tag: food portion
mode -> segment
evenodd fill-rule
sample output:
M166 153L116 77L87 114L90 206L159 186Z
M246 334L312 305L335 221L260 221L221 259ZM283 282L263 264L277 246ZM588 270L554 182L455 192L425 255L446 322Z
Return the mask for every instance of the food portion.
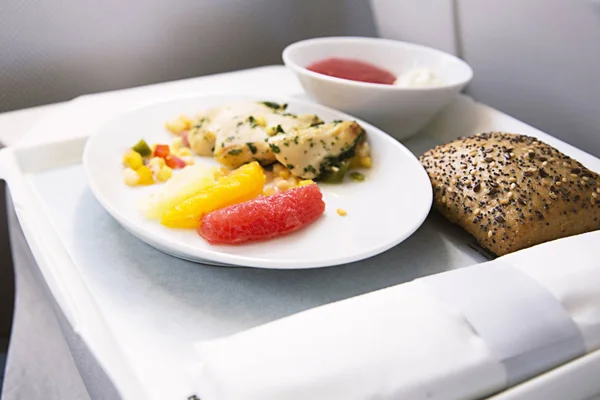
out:
M325 178L330 175L337 173L341 170L345 173L350 159L355 156L357 146L364 137L364 130L355 121L335 121L327 124L323 123L308 128L300 129L271 137L268 142L275 155L276 160L289 169L293 175L306 179L312 179Z
M369 63L362 61L353 59L332 57L313 63L306 67L310 71L338 78L369 83L388 84L393 84L397 78L393 73Z
M444 145L438 146L422 155L420 161L427 171L433 186L435 207L447 218L463 228L477 239L480 245L499 256L538 244L564 237L600 229L600 176L556 149L532 137L500 132L491 132L460 139Z
M142 211L147 218L151 219L160 220L165 213L209 186L214 185L221 174L220 170L216 168L212 168L202 165L193 165L185 168L169 180L156 191L143 200L141 207Z
M349 169L370 168L372 161L365 131L356 121L335 121L327 123L321 120L318 116L310 114L295 114L287 111L287 105L270 102L258 102L244 101L216 107L199 114L195 121L185 116L167 123L167 128L173 133L182 137L197 155L214 157L216 161L229 168L236 168L249 162L256 161L266 168L279 164L289 171L291 175L300 179L312 179L330 182L341 182Z
M422 68L410 70L399 76L394 83L395 86L410 88L427 87L432 87L441 85L443 83L440 77L436 76L436 74L430 69Z
M321 122L315 115L296 115L285 112L285 106L268 102L238 102L214 108L198 115L197 120L187 134L187 138L193 151L197 154L203 156L214 156L216 160L227 167L234 168L252 161L257 161L264 165L269 165L275 161L275 155L271 149L268 140L271 136L301 128L305 128Z
M164 144L156 144L151 147L142 139L132 147L127 149L123 156L124 174L124 181L128 186L151 185L158 182L165 182L171 178L173 174L173 169L181 169L189 165L194 164L194 160L191 156L191 152L186 148L182 148L181 144L172 148L168 145Z
M272 196L260 197L250 201L217 210L206 215L202 219L202 223L198 230L199 234L211 244L237 244L251 241L264 240L277 236L281 236L295 231L315 221L325 211L325 204L322 199L322 194L316 184L309 182L307 184Z
M174 120L166 122L166 128L174 135L170 144L160 143L150 145L142 140L126 150L123 157L125 183L131 186L165 183L141 202L140 208L146 218L159 221L163 226L180 229L194 229L211 244L235 244L268 239L287 234L309 225L323 213L325 208L320 189L312 180L330 183L342 183L347 175L350 181L363 182L366 176L357 170L371 168L373 163L365 130L355 121L323 121L317 115L290 113L284 103L242 101L219 106L202 112L194 118L183 115ZM209 167L201 163L195 164L192 154L214 158L222 167ZM346 212L337 211L339 216L346 216Z
M200 225L203 215L212 211L235 204L250 200L262 193L265 182L265 176L261 167L257 162L252 162L241 167L227 175L219 179L213 184L207 185L198 192L177 205L162 215L161 222L163 225L174 228L196 228Z
M338 78L362 82L391 85L402 87L421 87L436 86L442 84L441 79L435 75L431 69L424 68L412 69L403 74L398 77L389 71L369 63L355 59L341 58L334 57L315 62L306 67L310 71Z

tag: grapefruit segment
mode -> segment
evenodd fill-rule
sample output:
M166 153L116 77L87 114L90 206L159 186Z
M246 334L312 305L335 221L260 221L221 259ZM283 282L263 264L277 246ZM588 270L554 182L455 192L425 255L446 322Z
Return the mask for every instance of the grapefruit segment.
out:
M262 196L249 201L217 210L207 214L202 219L202 223L198 230L199 234L211 244L238 244L251 241L264 240L290 233L310 224L316 220L325 210L325 204L322 199L322 194L317 184L310 184L268 196Z

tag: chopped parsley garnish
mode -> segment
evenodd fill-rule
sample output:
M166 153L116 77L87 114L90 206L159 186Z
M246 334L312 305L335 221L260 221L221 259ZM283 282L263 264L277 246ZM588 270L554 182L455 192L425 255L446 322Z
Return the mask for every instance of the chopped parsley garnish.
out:
M249 142L247 143L246 143L248 147L252 153L252 154L256 154L257 150L256 146L253 143Z
M232 156L238 155L242 153L242 150L240 149L233 149L228 152L229 155L234 155Z
M233 141L235 138L234 136L230 136L228 137L227 137L226 141L229 142Z
M297 118L297 115L290 113L282 113L283 116L288 116L293 118Z
M287 164L286 167L291 170L292 169L294 168L294 165L290 164Z
M286 109L288 105L286 104L279 104L274 102L266 101L261 103L264 104L264 105L275 110L284 110Z
M278 103L267 101L261 103L264 104L266 106L277 110L278 108L279 110L280 106Z
M200 119L194 127L195 128L201 128L203 125L207 120L207 118L204 118Z
M298 136L295 136L293 140L296 145L298 144L299 138Z
M242 125L243 125L243 121L239 121L236 126L238 127Z
M324 122L322 121L315 121L317 122L313 122L310 126L310 127L314 127L324 124Z
M249 115L248 120L252 128L255 128L257 125L254 117Z
M276 154L280 153L280 149L277 145L271 144L269 144L270 147L272 151Z
M280 126L282 125L277 125L276 129L275 134L281 133L285 133L282 127Z
M309 164L308 166L304 168L304 172L307 172L316 173L316 172L315 168L311 165Z
M285 140L287 141L284 141L284 146L289 147L290 144L289 141Z

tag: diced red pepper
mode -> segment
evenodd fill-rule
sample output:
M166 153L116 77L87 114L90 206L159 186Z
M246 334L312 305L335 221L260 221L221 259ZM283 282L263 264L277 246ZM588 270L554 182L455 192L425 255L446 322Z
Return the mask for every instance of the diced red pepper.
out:
M155 157L159 157L165 159L169 156L170 152L170 149L168 145L158 144L157 144L154 151L154 155Z
M189 138L188 140L188 135L189 131L188 130L181 132L182 145L186 147L190 147Z
M172 155L165 158L165 163L171 168L175 169L182 168L183 168L188 165L185 161L178 157Z

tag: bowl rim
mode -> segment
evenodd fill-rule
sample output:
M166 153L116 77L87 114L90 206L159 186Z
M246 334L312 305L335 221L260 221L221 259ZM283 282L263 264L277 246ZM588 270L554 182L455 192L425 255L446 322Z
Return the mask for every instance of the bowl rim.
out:
M418 92L439 90L466 86L473 78L473 70L470 65L463 60L449 53L430 47L414 43L391 39L372 37L348 36L328 36L301 40L287 45L282 52L282 58L285 65L297 73L307 75L315 79L329 82L337 84L342 84L375 90L409 92L414 91ZM291 60L290 53L299 47L304 47L309 46L314 43L325 42L335 42L338 41L354 41L376 43L382 44L385 43L395 46L399 45L406 48L411 48L432 53L454 61L461 65L467 71L467 78L454 83L441 84L435 86L413 87L405 87L393 85L375 83L356 81L326 75L311 71Z

